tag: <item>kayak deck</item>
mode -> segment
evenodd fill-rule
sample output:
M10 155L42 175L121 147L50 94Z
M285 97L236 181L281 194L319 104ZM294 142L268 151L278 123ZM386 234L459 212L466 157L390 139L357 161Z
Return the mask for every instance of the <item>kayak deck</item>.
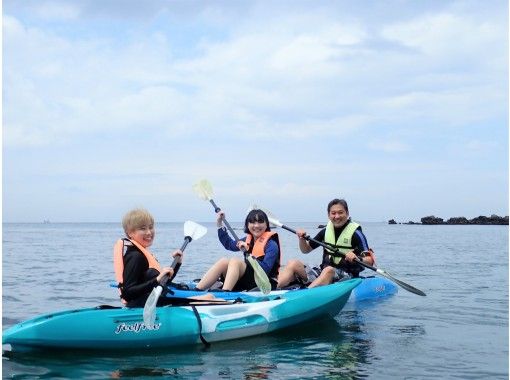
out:
M398 286L387 278L371 276L372 277L359 277L362 281L351 293L348 302L356 302L382 298L396 294L398 291ZM251 302L255 301L260 297L264 296L263 292L257 291L225 292L218 289L206 291L194 290L198 280L194 280L183 284L172 284L169 288L170 292L167 293L166 297L181 297L183 298L202 295L210 293L218 297L230 300L234 300L239 298L247 302ZM279 289L271 291L270 295L280 295L288 292L301 291L305 289L298 286L285 289Z

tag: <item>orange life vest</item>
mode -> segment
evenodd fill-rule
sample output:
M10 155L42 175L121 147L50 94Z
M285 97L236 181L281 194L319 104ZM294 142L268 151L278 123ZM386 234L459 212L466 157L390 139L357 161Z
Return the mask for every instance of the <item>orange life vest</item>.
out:
M250 254L256 258L259 258L265 256L264 250L268 242L272 237L276 235L276 239L274 239L278 246L279 255L277 261L276 270L272 269L271 271L276 273L270 273L270 276L275 275L277 278L279 271L281 261L281 255L282 255L280 242L277 233L270 231L265 231L259 238L255 240ZM250 246L253 237L250 233L246 237L246 243Z
M130 243L138 248L144 255L148 261L149 267L157 270L161 273L161 268L159 263L152 253L151 253L145 248L137 242L133 240L125 238L122 238L117 241L114 246L113 253L113 262L116 280L118 285L119 291L121 294L121 289L123 285L123 279L124 263L123 258L127 247ZM121 298L122 302L125 303L127 302Z
M252 256L256 257L257 258L264 256L265 254L264 250L267 243L272 236L276 234L276 232L269 231L265 231L257 240L255 240L253 248L251 252ZM246 237L246 242L249 246L253 237L250 233ZM279 241L277 238L276 240L277 243L280 252L280 247ZM281 252L278 253L280 253L281 256Z

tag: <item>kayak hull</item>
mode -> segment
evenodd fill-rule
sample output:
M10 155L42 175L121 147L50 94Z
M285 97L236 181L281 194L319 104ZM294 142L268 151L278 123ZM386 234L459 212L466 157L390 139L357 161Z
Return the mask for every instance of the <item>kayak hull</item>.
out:
M207 342L214 342L240 338L262 334L292 326L318 318L337 315L347 302L352 290L362 282L358 278L348 281L312 289L259 298L256 302L239 303L224 305L195 305L199 319L191 306L169 306L157 308L157 316L154 325L147 328L143 322L143 309L115 308L91 308L71 310L43 315L8 328L3 333L3 344L10 344L13 351L36 349L61 349L65 348L103 350L136 349L179 346L201 344L200 332Z
M394 295L398 292L398 286L393 282L385 278L381 277L364 277L361 284L353 290L349 299L349 302L357 302L362 301L375 300L386 297Z

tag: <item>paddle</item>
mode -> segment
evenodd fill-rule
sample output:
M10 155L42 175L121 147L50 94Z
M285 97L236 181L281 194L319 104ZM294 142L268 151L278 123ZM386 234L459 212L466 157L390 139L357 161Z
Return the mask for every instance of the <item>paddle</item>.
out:
M245 256L245 260L253 269L255 282L263 294L269 294L271 290L271 284L267 275L256 259L249 255L243 247L242 250ZM217 212L221 211L212 198L213 195L212 186L208 181L204 179L195 184L193 188L197 194L201 199L209 201L212 205L216 213ZM231 227L227 220L223 217L223 222L237 243L240 241L237 235Z
M361 259L356 258L355 260L358 264L375 272L389 279L406 290L412 293L422 296L427 296L424 292L396 278L387 272L379 268L377 268L365 263ZM278 220L269 212L266 210L264 210L268 216L270 223L282 228L295 234L297 234L297 231L283 224ZM315 243L320 245L328 250L332 250L339 254L343 257L345 257L345 254L341 252L336 248L312 238L308 235L305 235L304 238L309 241L313 241Z
M172 280L176 275L182 263L182 257L178 256L172 261L171 267L175 270L171 278L166 274L161 280L160 285L153 289L144 305L143 316L144 323L147 328L153 328L156 316L156 306L159 298L168 280ZM183 252L190 241L199 239L205 235L207 231L207 228L199 224L192 221L186 221L184 224L184 242L180 249Z

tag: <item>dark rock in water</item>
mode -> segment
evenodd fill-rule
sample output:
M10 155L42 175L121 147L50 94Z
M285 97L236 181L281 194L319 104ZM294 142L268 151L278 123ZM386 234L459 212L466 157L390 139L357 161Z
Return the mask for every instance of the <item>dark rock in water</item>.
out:
M444 222L442 218L440 218L433 216L428 216L421 219L422 224L433 225L443 224L452 225L509 225L509 216L502 217L493 214L489 217L485 216L479 216L475 218L469 220L465 217L453 217Z
M393 219L392 219L388 221L388 224L396 224L413 225L418 225L422 223L417 223L413 221L404 222L402 223L398 223Z
M461 225L465 225L470 224L469 220L467 218L463 217L453 217L449 219L448 219L446 223L449 224Z
M509 216L502 217L496 216L501 223L497 223L499 224L504 225L509 225ZM491 217L492 219L492 216Z
M421 223L417 223L412 221L405 223L400 223L398 224L416 225L422 224L427 225L509 225L509 216L502 217L494 214L489 217L485 216L479 216L475 218L469 220L465 217L455 217L449 218L446 222L441 218L433 216L428 216L421 218ZM397 224L397 223L394 219L388 220L388 224Z
M493 214L491 217L481 216L474 218L469 221L469 224L473 224L492 225L508 225L509 223L509 218L508 216L502 217Z
M483 216L478 216L478 217L471 219L470 222L472 224L490 224L491 220L489 217Z
M442 218L440 218L433 216L428 216L421 218L421 223L427 225L435 225L444 224L444 222Z

